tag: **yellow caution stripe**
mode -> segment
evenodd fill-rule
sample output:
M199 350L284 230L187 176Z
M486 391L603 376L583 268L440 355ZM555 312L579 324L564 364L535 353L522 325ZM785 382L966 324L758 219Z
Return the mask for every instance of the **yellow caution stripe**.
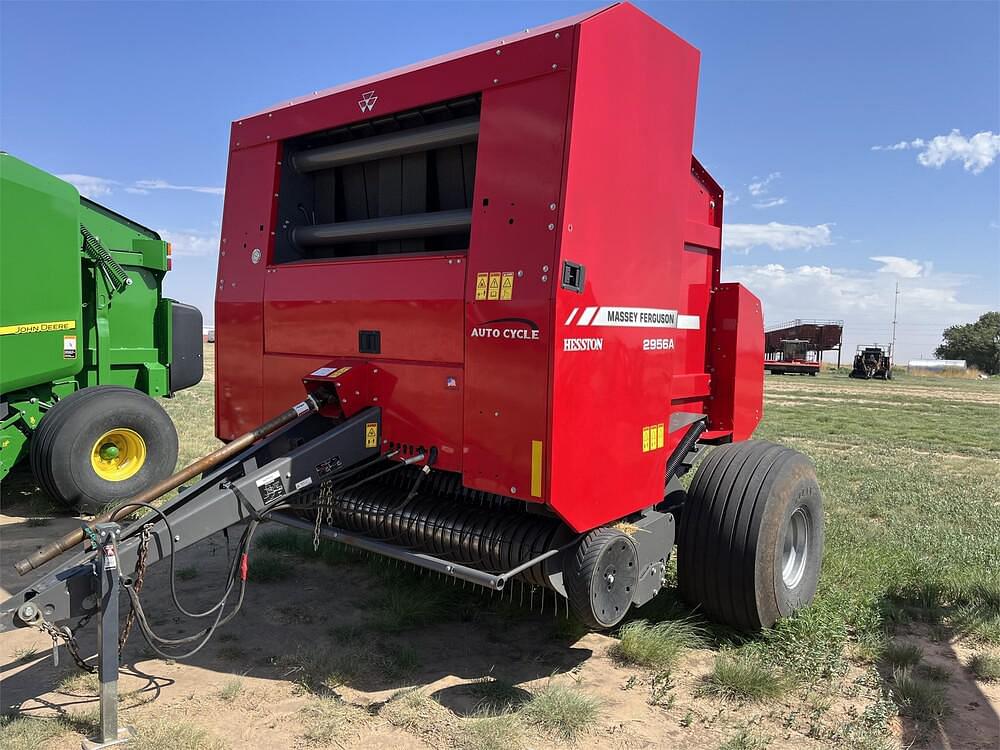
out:
M532 453L531 458L531 484L530 491L532 497L541 497L542 493L542 466L543 444L541 440L533 440L531 449Z
M63 331L75 329L77 323L73 320L61 321L30 323L6 326L0 326L0 335L13 335L55 331Z

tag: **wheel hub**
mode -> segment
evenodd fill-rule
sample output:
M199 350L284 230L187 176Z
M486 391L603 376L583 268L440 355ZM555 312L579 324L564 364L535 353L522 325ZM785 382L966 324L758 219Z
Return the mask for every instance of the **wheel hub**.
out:
M799 506L792 514L787 524L782 547L782 579L786 587L793 589L799 585L805 572L810 553L809 542L812 526L812 520L808 510L805 506Z
M591 594L591 605L597 621L606 624L618 622L631 604L638 571L635 547L631 540L626 538L612 540L601 553L597 568L598 574L594 576Z
M114 428L107 431L96 440L91 451L91 466L99 477L107 481L123 481L137 474L146 461L147 453L146 443L138 433L128 428Z

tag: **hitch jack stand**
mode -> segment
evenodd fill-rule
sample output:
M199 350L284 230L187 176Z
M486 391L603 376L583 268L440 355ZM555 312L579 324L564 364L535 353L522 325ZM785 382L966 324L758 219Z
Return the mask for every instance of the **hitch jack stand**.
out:
M131 735L127 727L118 727L118 685L119 663L118 641L119 635L119 573L117 543L121 528L116 522L97 524L94 531L97 539L97 555L96 559L97 593L100 601L98 613L98 639L99 643L98 672L100 683L100 725L96 738L82 740L82 750L98 750L127 743Z

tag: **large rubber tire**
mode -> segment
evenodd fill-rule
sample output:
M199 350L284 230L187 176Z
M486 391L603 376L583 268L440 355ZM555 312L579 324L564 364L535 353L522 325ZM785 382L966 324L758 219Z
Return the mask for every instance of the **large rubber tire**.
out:
M57 402L41 421L31 440L30 461L33 474L48 495L85 513L96 514L108 504L131 497L171 474L175 468L178 450L178 439L174 425L159 403L139 391L119 386L96 386L83 389ZM96 441L104 434L113 429L125 429L136 433L145 444L146 456L136 474L119 481L110 481L97 474L90 460Z
M619 530L609 527L600 527L586 534L576 546L566 552L563 576L570 608L578 619L589 628L599 630L613 627L622 621L630 609L639 575L636 545L631 537Z
M822 499L812 462L800 452L768 442L756 440L725 445L714 449L699 466L686 502L678 542L678 576L681 595L715 620L743 630L753 631L768 627L811 602L818 584L824 540Z

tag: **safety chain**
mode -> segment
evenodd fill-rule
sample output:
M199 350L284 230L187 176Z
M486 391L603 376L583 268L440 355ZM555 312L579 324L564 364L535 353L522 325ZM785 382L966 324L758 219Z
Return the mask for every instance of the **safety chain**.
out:
M320 544L321 538L320 534L323 521L324 506L326 510L326 523L332 526L333 518L333 493L332 482L328 481L321 485L317 493L316 504L316 515L313 536L313 542L314 552L318 552Z
M92 673L97 673L97 667L89 664L82 658L79 652L79 646L75 637L75 631L86 625L92 615L87 615L79 621L75 629L66 626L59 628L41 618L36 626L52 638L53 651L57 666L58 662L58 647L60 638L64 641L68 651L76 664L81 670Z
M60 628L41 618L35 625L52 639L55 658L58 665L58 648L60 639L64 642L69 653L78 668L89 673L97 673L97 667L87 663L80 654L75 632L85 626L94 615L90 614L82 618L73 629L67 626ZM131 586L137 594L142 590L147 563L148 549L151 536L152 524L147 524L142 528L135 571ZM118 654L120 658L129 637L135 618L135 609L130 607L118 644Z
M152 524L148 523L142 527L137 554L136 565L132 581L126 585L130 586L137 596L142 590L147 563L147 557L149 544L152 534ZM134 606L130 606L119 640L118 651L120 657L128 640L136 615Z

